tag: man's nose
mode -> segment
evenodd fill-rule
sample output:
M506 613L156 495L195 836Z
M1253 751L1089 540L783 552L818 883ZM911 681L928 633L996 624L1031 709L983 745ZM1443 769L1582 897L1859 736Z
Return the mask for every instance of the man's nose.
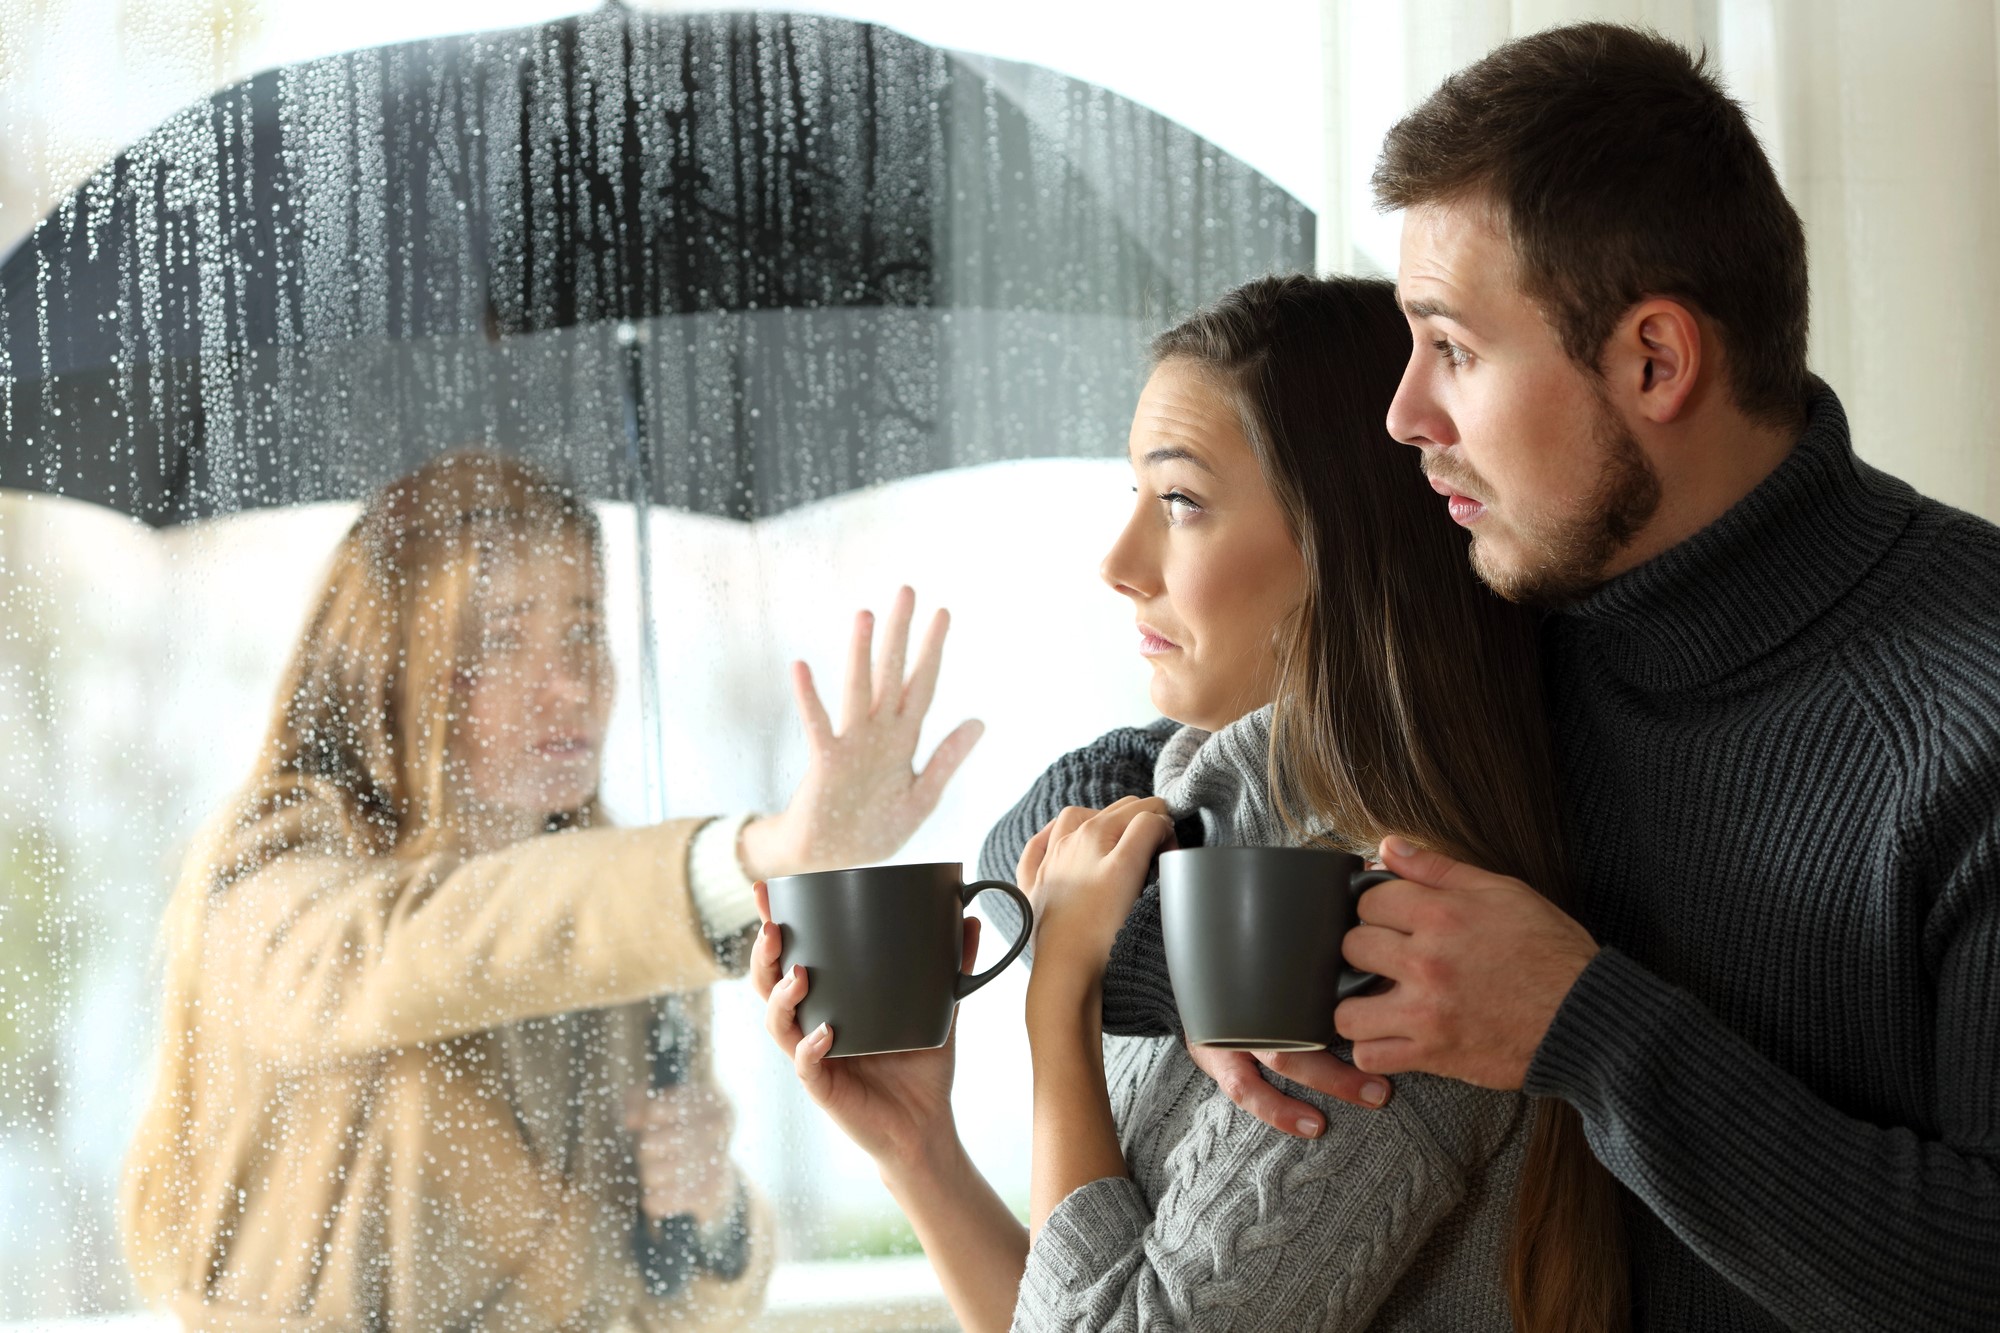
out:
M1389 409L1385 425L1389 435L1400 442L1416 446L1450 443L1451 428L1431 390L1428 364L1413 352Z

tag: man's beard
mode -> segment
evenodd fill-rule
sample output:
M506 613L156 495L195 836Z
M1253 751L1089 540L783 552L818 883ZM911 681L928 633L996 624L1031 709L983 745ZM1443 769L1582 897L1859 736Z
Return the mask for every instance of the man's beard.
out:
M1594 433L1601 464L1597 481L1576 512L1565 516L1514 523L1525 558L1521 568L1505 568L1496 563L1475 529L1469 555L1475 573L1497 593L1508 601L1555 608L1572 605L1586 597L1604 582L1604 569L1654 515L1662 498L1659 478L1633 434L1607 405L1601 405ZM1480 481L1469 469L1461 469L1470 480ZM1494 494L1480 482L1484 495Z

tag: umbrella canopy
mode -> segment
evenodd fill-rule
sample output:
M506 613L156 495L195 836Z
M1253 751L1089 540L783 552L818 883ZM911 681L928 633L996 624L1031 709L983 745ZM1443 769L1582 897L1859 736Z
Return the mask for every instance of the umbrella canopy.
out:
M95 500L161 525L258 506L352 497L445 449L476 442L525 454L591 493L750 519L863 485L986 460L1120 451L1149 329L1247 276L1311 266L1312 214L1270 181L1175 123L1100 88L1039 68L940 50L882 27L816 15L640 13L615 5L558 23L348 53L257 75L174 117L87 182L0 265L0 484Z

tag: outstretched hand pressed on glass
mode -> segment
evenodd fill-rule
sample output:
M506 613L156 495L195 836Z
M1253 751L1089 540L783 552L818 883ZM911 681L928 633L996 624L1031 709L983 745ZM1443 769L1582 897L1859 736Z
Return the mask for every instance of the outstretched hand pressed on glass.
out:
M949 624L948 611L936 611L906 678L905 665L915 601L913 589L904 586L896 596L877 660L874 656L874 615L864 610L856 615L837 731L819 695L809 667L802 661L792 663L793 694L810 751L806 773L783 813L751 821L740 836L739 858L751 879L862 864L891 856L934 810L946 785L984 732L983 722L963 721L938 746L920 772L914 766L920 731L933 699Z

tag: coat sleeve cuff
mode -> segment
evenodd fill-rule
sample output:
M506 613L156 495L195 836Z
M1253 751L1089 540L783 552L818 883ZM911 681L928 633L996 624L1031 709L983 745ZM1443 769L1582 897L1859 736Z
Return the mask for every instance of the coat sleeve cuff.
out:
M737 850L743 828L756 816L746 813L710 820L697 832L690 846L688 875L691 895L705 934L715 943L731 942L758 919L752 892L752 881L744 871Z

